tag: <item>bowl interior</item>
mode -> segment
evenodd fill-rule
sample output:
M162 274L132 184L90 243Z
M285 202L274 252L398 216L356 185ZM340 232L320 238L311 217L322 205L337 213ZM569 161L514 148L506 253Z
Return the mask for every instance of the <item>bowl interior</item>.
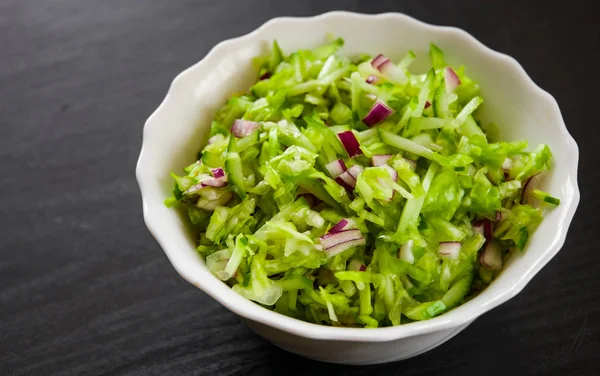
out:
M514 256L499 278L477 298L454 310L459 311L470 305L478 305L481 312L496 305L495 301L528 272L535 272L549 260L558 249L570 220L569 210L577 196L576 183L570 170L577 164L577 147L565 129L556 103L550 96L533 85L524 72L511 58L492 52L462 31L452 28L431 27L409 18L398 19L391 17L363 18L359 27L345 17L330 17L327 22L308 21L304 19L282 19L269 23L249 36L226 42L211 52L205 59L176 78L166 100L147 122L144 132L144 145L138 170L147 220L152 222L151 229L177 270L187 279L197 285L211 284L215 294L232 294L224 284L212 277L195 251L195 241L187 229L185 216L164 206L163 202L174 186L168 172L180 173L182 168L195 160L196 154L206 142L212 119L216 111L233 93L246 91L256 78L256 72L251 63L253 57L267 52L271 41L276 38L285 52L314 47L324 42L327 32L344 38L346 42L342 52L349 55L361 53L382 53L393 59L400 59L410 48L418 55L414 70L423 71L428 63L429 42L433 42L442 48L449 64L456 67L465 65L470 76L479 83L485 101L478 114L484 125L493 121L499 126L501 138L506 140L527 139L531 148L540 143L548 143L556 159L552 172L546 177L543 188L561 199L562 205L550 213L530 240L526 252ZM240 304L243 299L237 295L228 297L232 304Z

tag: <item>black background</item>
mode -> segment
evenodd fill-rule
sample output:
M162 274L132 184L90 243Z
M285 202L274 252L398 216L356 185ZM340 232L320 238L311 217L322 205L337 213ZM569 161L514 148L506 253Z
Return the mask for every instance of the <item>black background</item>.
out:
M600 361L600 250L598 246L600 130L598 76L600 37L592 1L563 2L533 1L339 1L309 0L287 1L1 0L0 9L0 375L74 374L193 375L240 374L425 375L448 374L597 375ZM250 32L268 19L283 15L313 15L337 8L369 13L400 11L427 22L461 27L490 47L515 57L534 80L557 99L568 128L580 146L579 182L582 200L563 250L516 298L487 314L449 342L431 352L403 362L369 367L346 367L316 363L279 350L251 333L235 316L179 277L143 224L140 197L134 175L144 121L162 100L174 75L201 59L217 42Z

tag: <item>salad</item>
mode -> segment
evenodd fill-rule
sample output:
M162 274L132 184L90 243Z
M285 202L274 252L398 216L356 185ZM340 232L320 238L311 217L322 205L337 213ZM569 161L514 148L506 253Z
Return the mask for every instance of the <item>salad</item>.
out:
M353 327L382 327L429 319L454 308L476 295L497 276L510 252L523 252L528 240L542 220L543 211L559 204L559 200L536 188L542 173L550 169L552 155L547 145L540 145L527 152L527 141L493 141L493 125L482 130L475 114L483 102L477 83L467 76L465 67L449 67L440 48L430 44L431 69L425 74L413 74L408 70L416 55L411 51L395 63L384 55L348 57L339 54L343 39L331 39L326 45L285 55L275 40L269 55L254 59L258 70L257 82L246 92L234 96L215 114L209 141L182 176L171 174L176 182L173 194L164 203L186 209L197 234L199 251L211 272L242 296L282 314L318 324Z

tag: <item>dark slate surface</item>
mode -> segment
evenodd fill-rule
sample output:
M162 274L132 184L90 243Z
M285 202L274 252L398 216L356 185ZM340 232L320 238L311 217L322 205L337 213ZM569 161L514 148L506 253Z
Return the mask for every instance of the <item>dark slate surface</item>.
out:
M599 177L598 73L600 36L591 2L506 1L284 1L4 0L0 2L0 306L0 375L173 375L294 374L371 375L375 374L424 375L450 374L595 375L600 361L600 250L598 246ZM283 15L312 15L335 9L344 9L372 13L399 10L431 23L461 26L490 47L514 56L538 84L557 98L569 129L579 144L581 204L562 252L540 273L518 297L482 317L453 340L431 352L401 363L358 368L321 364L283 352L252 334L235 316L178 277L142 222L140 195L133 175L144 121L162 99L174 75L199 60L219 41L249 32L272 17Z

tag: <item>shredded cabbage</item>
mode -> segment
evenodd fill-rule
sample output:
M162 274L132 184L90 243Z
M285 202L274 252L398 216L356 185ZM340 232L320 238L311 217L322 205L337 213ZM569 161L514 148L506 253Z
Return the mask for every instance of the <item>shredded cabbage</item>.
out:
M411 50L395 65L382 55L375 58L365 55L353 60L339 53L345 41L338 38L313 50L300 50L286 56L275 41L269 55L255 58L259 79L249 90L228 100L213 119L209 142L199 154L198 160L185 168L183 177L172 173L175 183L173 196L164 201L169 206L185 206L198 239L198 250L209 270L243 296L281 314L319 324L355 327L380 327L430 319L466 302L489 284L500 272L480 260L496 265L512 251L522 251L547 210L559 204L560 200L533 186L542 172L550 170L552 155L547 145L540 145L528 153L526 141L499 142L486 134L477 120L477 109L483 101L477 84L465 74L465 67L449 68L439 47L430 44L431 68L427 74L415 75L408 70L415 56ZM438 254L441 242L460 242L460 253L444 258ZM385 108L376 125L369 127L363 121L367 113ZM360 148L341 142L338 133L351 131ZM326 166L337 160L342 172L334 175ZM247 128L231 129L235 120L240 120ZM378 100L388 107L373 105Z

